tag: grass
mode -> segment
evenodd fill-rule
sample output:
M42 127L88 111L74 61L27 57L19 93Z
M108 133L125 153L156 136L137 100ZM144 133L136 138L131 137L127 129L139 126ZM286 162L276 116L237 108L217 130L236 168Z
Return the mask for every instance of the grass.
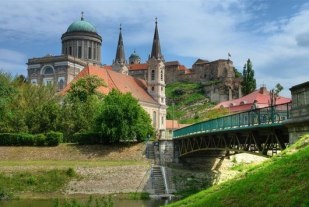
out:
M4 173L0 173L0 188L7 194L17 195L21 193L52 193L61 191L62 189L71 179L76 177L76 174L72 168L64 169L61 170L57 169L32 172L22 171L24 172L12 172L9 174Z
M167 109L168 119L173 119L173 118L178 120L182 123L194 123L216 117L224 115L220 110L210 111L208 110L214 106L214 103L209 102L209 98L205 96L203 89L203 85L200 83L176 82L177 83L168 84L166 87L167 104L170 106ZM175 103L174 107L172 107L172 103Z
M309 206L309 148L308 144L309 138L309 134L300 139L297 143L286 150L281 154L259 165L253 166L246 169L243 168L243 174L237 179L231 180L198 193L178 202L174 203L168 206L187 207L205 207L209 206L213 207L226 206L232 207L263 206Z

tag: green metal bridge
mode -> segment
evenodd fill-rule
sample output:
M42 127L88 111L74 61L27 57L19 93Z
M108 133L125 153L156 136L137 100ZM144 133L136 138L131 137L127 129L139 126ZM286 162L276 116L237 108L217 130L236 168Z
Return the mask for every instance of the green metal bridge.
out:
M174 131L173 137L174 145L174 157L180 157L206 150L223 150L237 152L246 152L264 155L272 155L278 151L286 148L289 143L289 137L288 130L282 122L289 119L291 103L279 105L257 109L230 115L194 124Z

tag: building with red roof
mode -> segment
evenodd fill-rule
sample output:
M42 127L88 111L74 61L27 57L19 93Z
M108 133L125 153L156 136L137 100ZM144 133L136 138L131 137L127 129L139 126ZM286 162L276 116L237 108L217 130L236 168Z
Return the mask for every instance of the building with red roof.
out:
M228 101L225 101L221 102L215 106L215 108L219 108L221 107L228 108L230 112L241 112L246 111L252 109L254 102L256 102L256 107L258 108L262 108L267 107L271 105L271 95L269 91L268 92L266 86L262 86L261 88L247 95L240 98ZM292 101L290 98L283 97L281 96L277 96L275 100L275 105L288 103Z

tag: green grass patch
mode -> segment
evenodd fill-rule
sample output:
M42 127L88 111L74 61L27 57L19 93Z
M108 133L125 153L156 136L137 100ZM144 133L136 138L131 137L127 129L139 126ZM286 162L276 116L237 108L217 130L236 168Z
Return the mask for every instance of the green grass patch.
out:
M0 173L0 184L2 191L15 195L21 193L45 193L58 192L74 177L76 177L76 174L73 169L70 168L66 170L62 170L56 169L44 171L28 172L15 172L8 174L4 173Z
M308 142L309 136L300 141L280 155L273 158L261 164L249 168L238 178L213 187L198 193L178 202L174 203L168 206L197 207L201 207L210 206L214 207L221 206L238 207L257 206L285 206L289 207L300 206L309 206L309 146L304 144L304 143ZM293 153L287 153L295 149L295 146L303 146ZM239 166L240 170L243 167Z
M201 83L175 82L177 83L168 84L166 87L167 104L170 106L167 109L167 115L168 119L173 119L173 118L178 120L182 123L194 123L205 120L209 117L207 110L215 105L209 102L209 98L205 96L203 89L203 85ZM172 107L172 103L174 103L174 107Z
M130 193L128 194L128 198L132 200L146 200L150 199L150 194L147 192L133 192L135 193Z

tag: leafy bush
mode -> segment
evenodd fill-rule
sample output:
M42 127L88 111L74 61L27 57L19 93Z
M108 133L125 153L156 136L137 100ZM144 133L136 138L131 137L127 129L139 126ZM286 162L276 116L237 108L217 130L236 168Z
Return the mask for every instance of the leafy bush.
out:
M5 146L33 146L34 144L34 136L30 134L20 133L0 133L0 145Z
M82 133L75 133L73 136L73 140L79 144L82 145L86 145L103 144L109 144L110 142L111 141L107 138L103 137L101 133L91 132L84 132Z
M63 133L59 132L50 131L52 132L48 132L46 135L46 144L49 146L56 146L60 144L61 142L62 144L63 138Z
M46 141L46 136L43 134L38 134L34 136L34 144L37 146L44 146Z

